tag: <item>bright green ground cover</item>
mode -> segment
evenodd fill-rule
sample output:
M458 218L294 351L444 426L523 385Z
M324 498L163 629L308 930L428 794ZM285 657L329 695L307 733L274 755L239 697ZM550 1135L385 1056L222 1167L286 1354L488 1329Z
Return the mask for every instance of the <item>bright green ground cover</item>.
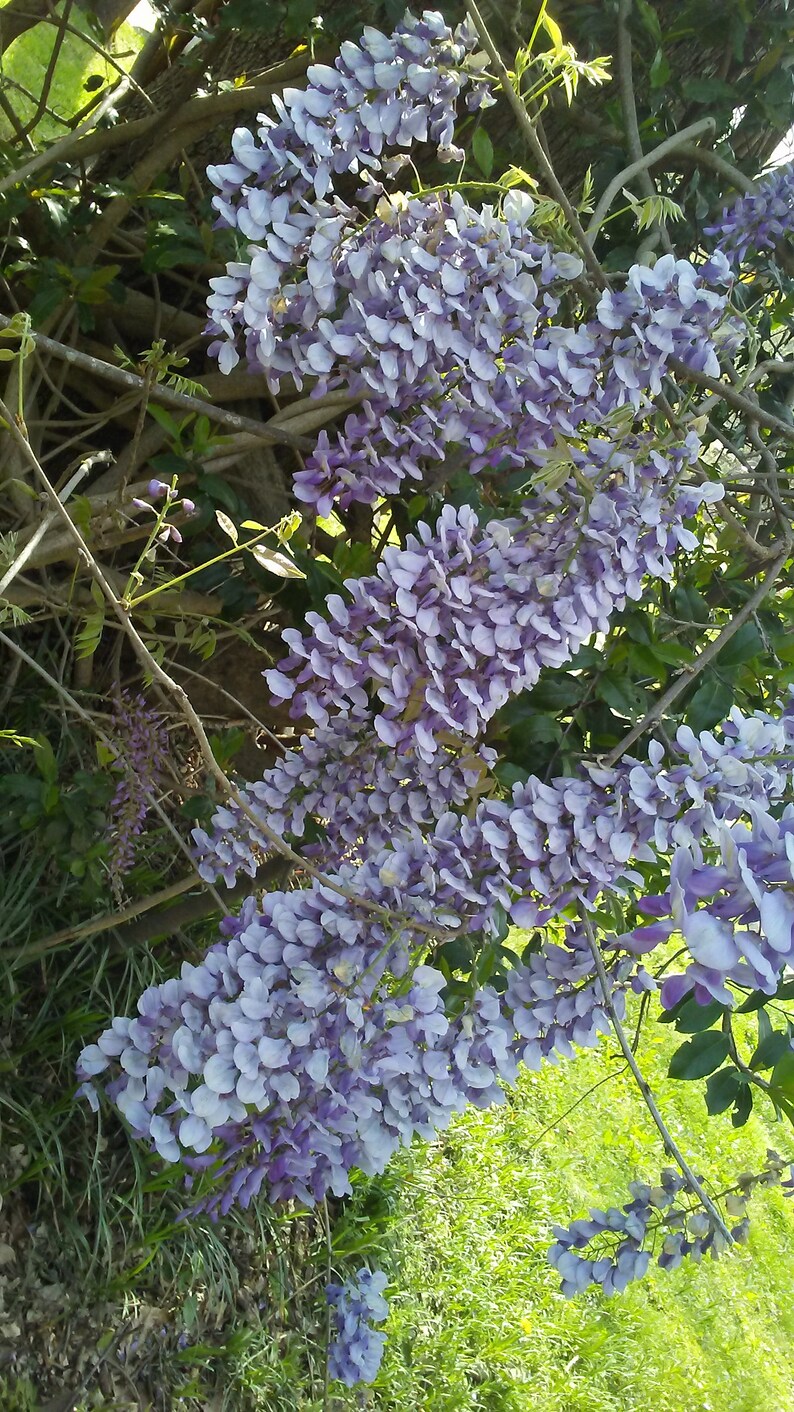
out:
M606 1050L536 1075L525 1075L514 1098L503 1109L466 1114L440 1142L406 1160L388 1186L391 1208L389 1243L399 1266L390 1320L388 1354L370 1405L392 1412L466 1412L472 1408L498 1412L787 1412L794 1408L794 1206L775 1190L756 1197L750 1245L724 1261L653 1274L612 1301L596 1293L567 1302L558 1291L558 1278L544 1261L550 1225L582 1213L588 1204L613 1204L634 1175L652 1180L664 1162L651 1121L627 1075L612 1078L544 1136L538 1135L605 1073ZM789 1128L752 1119L738 1134L726 1118L706 1119L701 1085L662 1080L656 1085L673 1133L706 1173L727 1185L737 1172L761 1167L768 1144L786 1153L793 1147ZM671 1050L677 1042L659 1034L644 1044L644 1064L649 1075L667 1066L653 1049Z

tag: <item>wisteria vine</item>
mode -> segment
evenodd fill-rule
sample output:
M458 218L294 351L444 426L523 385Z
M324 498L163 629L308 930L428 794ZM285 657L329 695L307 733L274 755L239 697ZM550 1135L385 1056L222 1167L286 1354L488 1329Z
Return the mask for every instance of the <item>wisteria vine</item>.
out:
M350 1171L380 1172L399 1146L434 1135L468 1104L498 1103L518 1071L598 1043L629 994L657 988L641 957L678 934L689 958L661 987L662 1006L714 998L730 1006L737 986L773 992L794 955L794 815L784 807L794 783L794 709L732 715L711 733L686 730L614 765L585 762L577 775L501 788L486 730L507 701L536 684L544 668L563 666L651 582L670 582L677 552L697 548L697 513L722 497L720 483L691 477L701 449L694 424L659 432L655 403L671 361L714 376L735 265L788 232L788 171L737 204L712 232L720 242L700 265L666 255L591 298L578 254L537 234L531 197L507 187L476 206L454 181L411 189L422 143L436 149L431 168L463 159L454 139L461 100L470 113L495 101L469 24L454 29L430 12L343 46L334 65L310 65L305 90L286 90L254 134L237 129L230 162L210 169L218 217L248 245L209 295L211 350L228 373L242 357L277 389L346 390L355 404L340 428L322 433L294 483L295 495L316 515L420 489L432 495L458 460L491 486L491 518L453 504L383 551L376 567L283 634L288 654L265 675L273 699L287 702L303 733L279 761L194 835L202 877L232 885L241 871L253 876L277 833L323 871L305 884L248 899L201 961L141 995L134 1018L118 1018L80 1057L82 1089L95 1104L100 1085L137 1136L188 1171L196 1208L218 1213L255 1198L313 1204L350 1191ZM677 1208L685 1179L668 1172L657 1189L634 1184L631 1203L557 1232L551 1256L569 1293L594 1282L617 1291L649 1266L648 1223L666 1223L660 1265L720 1246L707 1214ZM328 1290L336 1326L332 1374L348 1383L374 1377L380 1357L383 1278L360 1270L356 1283ZM462 938L499 948L510 920L536 937L491 984L463 973L450 958ZM582 926L607 900L626 899L632 924L600 932L607 994ZM644 869L670 860L670 890L646 897ZM577 1252L605 1236L618 1244L592 1260Z

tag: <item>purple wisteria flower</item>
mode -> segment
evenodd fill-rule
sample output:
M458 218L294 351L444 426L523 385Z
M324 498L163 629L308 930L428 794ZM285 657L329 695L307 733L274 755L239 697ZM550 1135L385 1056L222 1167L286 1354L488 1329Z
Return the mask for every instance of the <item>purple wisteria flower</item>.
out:
M707 1252L717 1256L727 1248L727 1241L709 1214L701 1208L692 1210L679 1202L686 1183L680 1173L669 1167L662 1172L660 1184L652 1187L640 1181L628 1184L632 1200L621 1208L591 1209L588 1217L575 1220L569 1227L554 1226L554 1241L546 1257L562 1278L561 1291L570 1298L593 1286L600 1286L606 1295L624 1291L630 1282L642 1278L647 1272L652 1259L652 1250L643 1246L651 1233L658 1230L663 1238L658 1264L663 1268L674 1268L686 1257L699 1261Z
M640 929L642 944L664 941L674 932L681 935L693 960L682 974L669 976L662 987L662 1004L670 1008L691 991L699 1003L733 1004L734 997L728 983L774 995L784 968L794 966L794 806L789 805L778 820L759 810L753 810L752 828L738 822L721 828L718 833L720 862L703 862L700 852L681 846L671 861L669 892L660 897L642 899L640 909L663 919Z
M374 729L384 743L399 751L414 750L430 765L438 748L438 736L452 729L461 737L475 738L510 697L536 684L543 667L561 667L595 631L606 632L613 612L640 597L645 575L670 578L674 550L697 543L681 519L723 492L713 485L677 492L674 475L696 455L696 438L665 456L639 445L635 456L611 449L606 470L589 498L581 492L553 514L548 507L526 504L523 518L480 525L472 509L445 507L434 529L422 523L402 548L388 547L374 575L347 581L348 602L336 594L326 599L330 621L315 613L307 614L308 633L290 629L282 633L291 655L264 675L275 699L292 701L292 713L327 728L331 710L361 718L375 697ZM591 470L599 465L596 448L591 447Z
M387 1318L388 1305L382 1294L387 1284L387 1276L381 1271L371 1271L363 1267L343 1285L328 1284L325 1296L332 1309L332 1336L328 1352L329 1372L331 1378L342 1382L349 1387L361 1382L370 1383L375 1379L381 1362L386 1335L371 1326Z
M764 1166L759 1172L741 1174L734 1186L714 1200L714 1211L706 1209L678 1170L666 1168L655 1186L639 1181L629 1183L630 1201L620 1208L592 1209L588 1217L575 1220L568 1227L554 1226L555 1239L546 1256L562 1277L561 1291L570 1298L594 1285L608 1294L623 1291L631 1281L644 1277L655 1254L658 1267L667 1270L677 1269L686 1258L698 1264L704 1257L719 1258L730 1244L725 1228L728 1219L737 1222L729 1228L729 1239L742 1245L748 1238L747 1202L758 1187L780 1187L788 1197L794 1188L794 1167L783 1160L775 1150L768 1149ZM714 1215L721 1210L724 1214L722 1227Z
M460 808L495 786L489 772L496 760L496 751L485 747L454 750L441 745L430 767L419 757L398 756L378 739L369 721L336 717L312 736L302 735L296 749L291 749L257 781L247 784L241 793L251 812L272 830L300 841L310 818L324 827L322 842L306 845L303 852L324 868L348 859L358 861L387 847L398 830L416 826L425 830L452 808ZM253 877L262 857L270 851L271 844L233 800L213 813L210 833L196 828L193 835L201 876L212 883L222 876L230 888L241 871Z
M168 759L168 738L161 715L150 708L142 694L135 696L125 691L115 698L110 733L116 753L115 764L121 774L110 808L110 845L108 863L112 875L117 879L133 867L135 859L135 845L151 805L150 796L161 787Z
M745 264L749 254L774 250L783 240L790 240L794 231L794 161L769 172L758 184L755 192L743 196L724 209L717 223L704 231L708 235L718 237L717 249L725 254L735 268Z

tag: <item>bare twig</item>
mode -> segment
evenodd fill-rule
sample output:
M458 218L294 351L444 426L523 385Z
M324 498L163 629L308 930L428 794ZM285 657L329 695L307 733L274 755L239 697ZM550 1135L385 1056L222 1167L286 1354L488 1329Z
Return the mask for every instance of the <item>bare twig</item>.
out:
M786 536L785 547L778 555L762 582L716 637L707 644L694 660L683 669L649 711L626 735L605 760L608 765L614 765L632 745L663 717L666 711L691 684L705 667L715 658L730 639L760 606L781 574L791 554L791 538Z
M16 557L0 580L0 600L4 596L7 589L34 553L39 544L46 535L54 520L54 515L50 512L45 515L40 524Z
M59 139L45 150L34 155L23 165L0 179L0 194L25 181L37 172L62 160L72 157L80 139L90 133L105 114L131 86L131 80L124 78L106 94L90 115L78 128ZM156 118L144 120L154 125Z
M615 1008L608 977L591 922L587 916L583 914L582 922L593 959L604 1004L619 1044L645 1104L662 1138L666 1153L673 1159L684 1177L691 1191L709 1214L714 1224L729 1245L734 1243L718 1209L689 1164L672 1135L663 1118L650 1088L638 1064Z
M633 78L632 45L629 21L633 0L620 0L618 14L617 51L617 74L629 157L634 164L640 164L637 174L640 180L640 185L646 197L653 197L657 195L656 187L644 162L644 157L637 116ZM668 253L672 252L672 246L665 225L660 222L657 227L664 247Z

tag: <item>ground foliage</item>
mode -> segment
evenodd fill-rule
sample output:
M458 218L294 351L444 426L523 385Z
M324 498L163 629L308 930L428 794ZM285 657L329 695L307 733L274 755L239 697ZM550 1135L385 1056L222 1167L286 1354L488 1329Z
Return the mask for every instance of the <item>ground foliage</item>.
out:
M256 779L301 727L269 702L260 673L281 658L280 629L298 625L348 578L370 575L387 543L399 544L446 504L491 513L501 492L493 475L474 480L461 462L374 507L354 502L317 521L294 517L293 479L323 426L332 430L348 407L333 391L318 406L285 387L275 403L262 374L219 374L202 335L207 284L237 252L230 232L215 228L205 164L226 160L231 127L252 120L275 93L372 21L390 30L402 8L330 5L319 30L306 5L226 3L163 10L152 40L112 29L123 16L62 10L45 17L4 54L0 202L4 315L29 314L35 341L20 320L3 340L4 404L18 419L116 593L148 592L132 615L149 649L187 689L206 724L217 762L240 779ZM78 1392L81 1379L119 1389L106 1368L133 1339L158 1339L174 1364L198 1348L183 1385L198 1398L213 1381L239 1397L230 1367L247 1357L232 1331L252 1260L267 1242L278 1251L261 1292L278 1306L274 1319L248 1308L243 1338L265 1362L286 1354L282 1396L290 1397L289 1361L316 1357L315 1396L322 1398L324 1313L312 1282L298 1312L294 1294L326 1260L324 1228L263 1210L217 1232L172 1224L182 1200L178 1179L145 1156L112 1116L97 1148L91 1119L72 1107L74 1058L113 1013L127 1013L142 990L204 952L218 898L198 887L186 847L192 825L207 826L219 792L173 699L148 682L65 530L51 517L20 446L5 434L1 495L2 726L3 965L10 979L0 1027L6 1242L13 1252L25 1230L34 1238L25 1276L4 1269L3 1358L39 1381L41 1395ZM583 757L613 752L673 683L684 683L662 715L663 731L711 729L731 710L771 709L794 679L789 561L749 614L745 605L778 553L791 517L790 253L779 246L734 289L734 306L754 327L731 375L743 405L691 383L676 411L703 417L703 474L726 485L725 513L700 519L697 548L677 559L673 583L651 584L600 639L495 713L485 740L499 752L501 783L576 773ZM597 238L602 268L619 273L669 237L683 256L699 248L704 230L757 175L792 121L789 15L785 4L692 6L638 3L633 8L562 4L551 13L583 60L611 54L614 77L569 105L561 83L530 105L557 176L586 223L609 184L637 154L707 117L714 127L624 183ZM754 1038L727 1033L723 1009L677 1011L679 1077L709 1078L708 1105L742 1123L772 1077L780 1111L789 1108L787 981L775 1004L751 995ZM130 770L117 743L118 693L143 691L169 746L150 781L154 797L131 871L114 869L114 807ZM465 179L489 182L511 169L533 184L541 233L574 249L559 208L504 101L464 122ZM491 19L507 65L535 28L535 10ZM541 26L524 77L524 90L543 88L556 30ZM151 479L179 487L149 559ZM702 646L745 610L741 626L706 665L691 669ZM23 94L23 44L44 68L35 102ZM175 1396L152 1354L140 1397ZM357 1266L344 1216L334 1257L337 1275ZM60 1305L78 1259L89 1297ZM473 952L449 976L466 982L477 959ZM133 1300L131 1320L118 1324L119 1297ZM275 1407L276 1381L262 1383Z

